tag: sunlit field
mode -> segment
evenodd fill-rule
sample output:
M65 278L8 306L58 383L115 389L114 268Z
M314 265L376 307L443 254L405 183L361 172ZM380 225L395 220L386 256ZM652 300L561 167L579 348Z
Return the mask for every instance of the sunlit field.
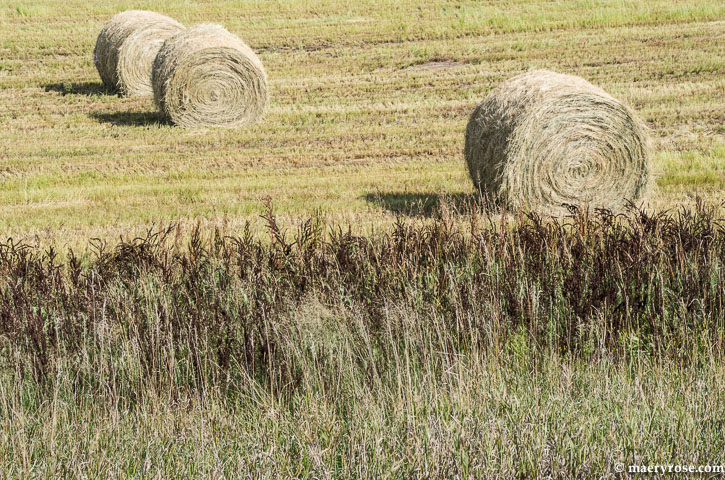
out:
M474 106L502 80L536 67L582 76L632 105L649 124L656 142L655 167L659 189L647 203L657 209L692 203L695 196L719 200L725 193L725 28L722 2L622 1L536 2L357 2L353 5L319 1L252 2L165 2L162 9L153 3L67 1L61 6L51 2L3 2L0 60L0 227L15 238L38 238L78 246L93 236L114 239L142 232L150 222L185 222L237 226L247 220L258 222L264 198L271 197L283 219L303 218L316 210L333 220L364 228L391 223L395 213L418 201L436 202L440 195L473 195L462 154L465 125ZM114 13L130 8L156 9L188 25L201 22L220 22L256 50L269 75L272 104L264 122L245 130L184 130L162 122L149 98L121 98L104 92L91 58L98 30Z
M644 1L268 1L162 2L0 0L0 478L401 478L625 478L629 465L725 465L725 203L725 6L724 2ZM653 140L656 188L645 201L624 213L572 211L569 217L552 219L521 212L502 213L481 202L467 174L463 153L465 123L476 104L504 79L538 67L581 76L629 104L645 120ZM105 90L91 60L96 35L113 14L133 7L158 11L184 23L219 22L257 51L269 77L271 107L263 120L251 128L186 130L168 123L156 112L152 98L123 98Z

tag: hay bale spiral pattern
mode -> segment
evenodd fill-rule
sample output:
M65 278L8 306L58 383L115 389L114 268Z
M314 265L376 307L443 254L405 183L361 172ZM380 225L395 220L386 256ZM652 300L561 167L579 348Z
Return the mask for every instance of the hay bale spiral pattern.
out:
M183 30L184 26L171 18L154 12L138 10L130 10L115 15L102 29L98 36L94 52L94 63L105 86L126 96L143 95L152 95L152 66L157 53L165 40Z
M529 208L543 213L560 214L567 212L563 204L584 205L619 210L629 201L635 202L643 197L651 183L649 142L645 126L631 110L602 90L579 77L538 70L514 77L493 90L471 115L466 131L465 156L471 178L484 195L509 208Z
M153 84L155 101L160 111L174 123L187 128L206 127L235 127L252 124L258 121L267 109L269 98L266 73L261 62L254 52L241 40L219 25L204 24L189 29L169 39L160 50L153 67Z

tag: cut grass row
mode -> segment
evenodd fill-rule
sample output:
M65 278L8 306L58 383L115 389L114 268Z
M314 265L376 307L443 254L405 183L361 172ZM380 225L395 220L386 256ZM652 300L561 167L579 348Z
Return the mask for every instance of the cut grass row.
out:
M271 198L287 222L316 211L334 223L348 223L361 233L392 223L396 214L416 214L419 210L417 203L458 196L477 198L460 161L451 162L411 161L366 162L347 166L274 168L264 167L199 171L194 169L157 173L83 173L59 176L46 175L6 180L0 194L0 201L5 206L0 225L7 236L30 239L40 232L44 242L77 248L92 236L114 238L140 235L150 223L182 219L186 223L199 219L226 224L230 228L237 228L248 219L259 230L265 200ZM722 145L703 155L698 152L663 152L657 156L659 187L654 199L645 204L654 209L674 209L679 204L691 204L697 196L717 206L725 189L725 165ZM67 229L79 228L70 240L66 236ZM84 219L80 228L73 219Z

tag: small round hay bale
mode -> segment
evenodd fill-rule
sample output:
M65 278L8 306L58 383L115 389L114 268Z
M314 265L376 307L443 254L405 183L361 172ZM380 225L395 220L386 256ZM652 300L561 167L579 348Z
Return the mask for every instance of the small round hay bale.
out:
M471 115L466 131L465 156L471 178L485 196L508 208L529 208L543 213L560 214L567 212L563 204L570 204L619 210L628 203L641 199L650 185L650 144L645 126L631 110L602 90L579 77L538 70L514 77L493 90Z
M183 30L184 26L169 17L151 11L131 10L116 14L102 29L97 39L94 54L94 62L105 86L126 96L139 95L152 95L152 66L157 53L166 39Z
M154 99L160 111L174 123L186 128L205 127L235 127L252 124L259 120L266 110L269 100L266 74L259 58L243 41L219 25L203 24L189 29L176 35L165 42L155 60L153 70Z

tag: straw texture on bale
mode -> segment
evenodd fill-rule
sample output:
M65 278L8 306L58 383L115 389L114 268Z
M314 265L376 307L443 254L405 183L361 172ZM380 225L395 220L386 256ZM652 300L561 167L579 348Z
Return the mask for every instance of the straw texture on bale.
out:
M137 10L130 10L115 15L102 29L97 39L94 54L94 62L105 86L127 96L140 95L152 95L152 69L154 60L160 48L165 40L184 29L183 25L168 17L154 12Z
M649 142L645 126L630 109L601 89L578 77L541 70L537 70L514 77L493 90L471 115L466 131L465 156L471 178L482 193L505 207L533 209L541 213L561 214L566 212L565 204L621 210L629 201L635 202L645 195L651 183Z
M256 123L266 111L269 99L266 74L259 58L243 41L219 25L203 24L189 29L171 38L164 43L155 60L153 70L154 99L160 111L174 123L187 128L220 126L225 127L236 127Z

